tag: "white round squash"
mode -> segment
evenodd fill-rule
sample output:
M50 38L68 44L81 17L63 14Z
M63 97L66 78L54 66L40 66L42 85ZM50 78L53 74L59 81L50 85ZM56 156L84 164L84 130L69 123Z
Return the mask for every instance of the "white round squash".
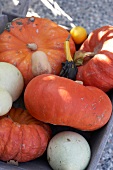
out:
M0 87L5 89L9 92L12 97L13 102L14 101L17 100L22 92L24 85L24 81L23 77L21 73L18 69L18 68L11 64L6 62L0 62Z
M54 170L84 170L87 166L89 162L91 154L90 146L89 145L85 138L79 134L75 132L69 131L65 131L57 134L51 139L48 145L47 152L47 158L48 162L52 168Z
M10 110L12 106L12 102L13 104L12 99L12 98L8 91L7 91L4 89L0 88L0 116L2 116L8 113Z

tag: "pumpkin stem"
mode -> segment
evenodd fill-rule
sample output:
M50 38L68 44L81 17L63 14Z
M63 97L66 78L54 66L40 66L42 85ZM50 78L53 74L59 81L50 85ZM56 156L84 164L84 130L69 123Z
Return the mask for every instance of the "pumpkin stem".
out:
M75 80L76 76L78 70L71 56L70 46L69 41L71 35L69 33L69 35L64 44L64 46L66 57L66 61L62 63L62 69L59 75L62 77L64 77L68 78L72 80Z
M15 165L18 166L18 161L13 160L9 160L8 162L7 160L7 164Z
M33 43L29 43L28 42L27 47L33 51L37 50L38 46L37 48L37 44Z
M73 61L73 58L72 60L70 49L69 40L71 36L71 35L70 33L66 40L64 44L65 53L66 55L66 59L69 61Z
M95 53L93 52L77 51L76 50L74 57L74 61L77 67L78 66L83 65L84 59L88 58L86 59L88 60L93 57L94 57Z

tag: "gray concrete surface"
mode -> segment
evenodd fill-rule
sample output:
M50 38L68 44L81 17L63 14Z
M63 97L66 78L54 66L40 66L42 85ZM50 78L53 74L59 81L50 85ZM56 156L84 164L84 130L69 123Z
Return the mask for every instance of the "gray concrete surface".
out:
M74 24L75 25L80 25L86 28L88 33L89 33L93 30L104 25L113 25L113 1L111 0L102 0L98 1L96 0L72 0L66 1L68 0L31 0L30 6L29 10L28 15L30 14L35 15L41 17L45 17L50 19L58 23L59 24L64 25L70 27ZM113 170L113 128L108 138L108 140L97 167L97 170ZM18 1L10 0L0 0L0 8L7 10L15 4L13 3Z

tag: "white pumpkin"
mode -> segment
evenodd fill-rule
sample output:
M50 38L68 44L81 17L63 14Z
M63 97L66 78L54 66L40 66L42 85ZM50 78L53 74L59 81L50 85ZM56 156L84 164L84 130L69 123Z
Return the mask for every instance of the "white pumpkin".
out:
M87 166L89 162L91 154L90 146L89 145L85 138L79 134L74 132L69 131L65 131L57 134L50 140L47 150L47 158L48 162L52 168L54 170L84 170Z
M12 99L13 101L17 100L22 92L24 85L24 81L23 77L21 73L18 69L18 68L11 64L6 62L0 62L0 87L8 91L11 96L12 96Z
M12 99L12 98L8 91L7 91L4 89L0 88L0 116L2 116L8 113L12 106L12 102L13 104Z

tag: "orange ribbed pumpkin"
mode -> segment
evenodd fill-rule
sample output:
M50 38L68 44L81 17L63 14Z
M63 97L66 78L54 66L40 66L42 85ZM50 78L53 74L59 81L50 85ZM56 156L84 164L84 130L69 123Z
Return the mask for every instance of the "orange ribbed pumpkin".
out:
M87 52L91 52L93 55L91 59L81 66L78 67L78 71L76 79L79 80L83 81L84 85L88 85L97 87L106 92L113 88L113 26L107 25L109 26L104 26L97 29L91 32L88 37L82 45L79 51Z
M51 131L48 125L45 124L37 120L30 115L27 111L20 108L12 108L8 114L8 116L4 116L0 118L0 160L6 161L13 160L20 162L24 162L29 161L38 157L42 155L45 151L49 140L51 135Z
M52 69L51 73L54 74L59 74L62 66L61 63L65 61L66 60L64 48L64 43L69 33L67 30L61 27L54 22L48 19L44 18L31 17L28 17L24 18L20 18L16 19L7 25L6 29L4 31L0 36L0 61L8 62L16 66L21 72L22 73L25 80L25 84L26 84L34 77L31 66L32 65L31 61L31 57L34 51L43 51L47 56ZM70 41L71 52L73 57L75 51L75 45L72 39Z

